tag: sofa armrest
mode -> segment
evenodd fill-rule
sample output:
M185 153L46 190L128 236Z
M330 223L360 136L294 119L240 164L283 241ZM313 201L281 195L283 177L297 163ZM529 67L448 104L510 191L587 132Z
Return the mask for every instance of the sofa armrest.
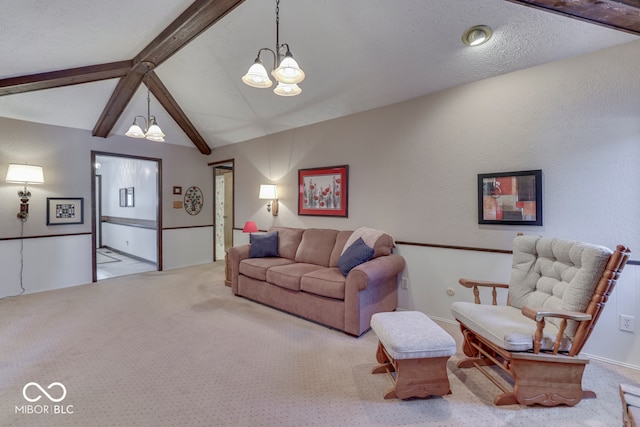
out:
M237 294L238 285L239 267L240 262L245 259L249 259L250 249L250 243L245 245L235 246L231 248L227 251L227 256L229 260L231 277L231 285L233 293Z
M345 287L356 286L359 292L366 289L369 284L373 284L383 282L392 277L396 276L404 270L405 266L405 261L403 257L397 254L389 254L391 255L381 256L354 267L348 274Z

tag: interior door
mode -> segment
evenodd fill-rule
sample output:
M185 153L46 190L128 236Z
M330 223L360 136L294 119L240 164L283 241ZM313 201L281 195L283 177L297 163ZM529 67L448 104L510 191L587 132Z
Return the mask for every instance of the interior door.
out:
M234 179L233 160L211 164L214 168L214 212L215 217L214 222L214 261L223 260L228 249L233 246L234 208Z

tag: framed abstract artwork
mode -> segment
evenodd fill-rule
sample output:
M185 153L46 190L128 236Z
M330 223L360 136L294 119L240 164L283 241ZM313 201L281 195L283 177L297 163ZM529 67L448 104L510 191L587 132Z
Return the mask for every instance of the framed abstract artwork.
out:
M47 215L47 225L59 225L82 224L84 223L83 206L84 198L47 198L47 207L46 211Z
M298 170L298 182L299 186L298 203L298 215L348 217L348 165L340 165L342 166L324 167Z
M528 225L542 226L542 170L531 170L529 171L478 174L478 224Z

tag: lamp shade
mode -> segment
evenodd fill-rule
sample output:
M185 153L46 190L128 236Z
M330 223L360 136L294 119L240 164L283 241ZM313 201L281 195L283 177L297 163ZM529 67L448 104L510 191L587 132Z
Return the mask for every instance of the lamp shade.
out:
M297 84L293 84L283 83L279 82L277 86L274 90L274 93L280 96L294 96L299 94L303 91Z
M165 134L163 133L158 125L154 123L150 127L148 131L147 131L145 135L146 139L156 142L165 142L164 138Z
M302 71L293 57L290 51L287 51L284 58L277 69L272 72L274 76L280 83L295 84L299 83L304 80L305 76L304 72Z
M277 192L276 185L260 185L259 199L268 199L270 200L277 199Z
M273 83L271 81L265 68L258 58L254 63L249 69L247 73L242 77L242 81L246 84L253 87L260 88L266 88L271 87Z
M43 169L41 166L17 164L9 164L5 181L8 183L33 184L40 184L44 183Z
M125 134L126 136L136 138L144 138L145 136L144 132L143 131L140 127L140 126L134 123Z
M259 231L257 226L255 222L251 221L246 221L243 228L243 233L248 233L257 232Z

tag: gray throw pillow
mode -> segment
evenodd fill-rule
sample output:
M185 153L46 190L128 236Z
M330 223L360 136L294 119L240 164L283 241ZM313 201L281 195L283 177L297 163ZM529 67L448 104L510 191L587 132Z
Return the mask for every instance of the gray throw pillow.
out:
M350 270L359 265L371 259L374 253L374 249L366 245L362 238L358 238L354 243L347 248L341 256L338 262L338 266L342 274L346 277Z
M278 232L274 231L266 234L250 234L250 258L273 257L278 257Z

